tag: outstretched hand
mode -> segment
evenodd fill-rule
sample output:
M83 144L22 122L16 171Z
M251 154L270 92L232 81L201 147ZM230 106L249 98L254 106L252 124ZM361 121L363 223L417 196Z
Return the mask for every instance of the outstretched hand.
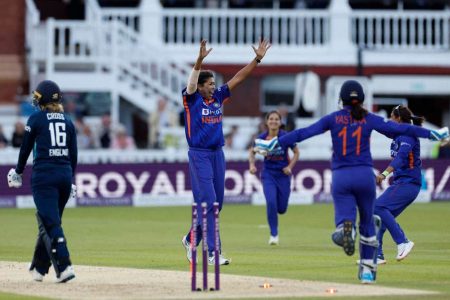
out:
M202 40L200 44L199 56L197 57L201 60L203 60L212 50L212 48L208 49L206 49L207 40Z
M267 51L271 46L271 45L267 39L263 39L261 38L259 42L258 48L252 45L252 47L258 59L262 59L265 55Z

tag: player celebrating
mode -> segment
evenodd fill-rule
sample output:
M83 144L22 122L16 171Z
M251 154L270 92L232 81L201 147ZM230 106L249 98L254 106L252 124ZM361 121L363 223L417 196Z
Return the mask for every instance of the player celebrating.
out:
M370 149L370 136L373 129L387 136L404 135L440 140L449 137L448 127L437 131L431 131L420 127L388 121L365 110L362 106L364 99L364 93L362 87L357 81L349 80L342 85L340 92L340 100L344 106L339 110L323 117L309 127L296 130L283 136L264 143L259 142L258 148L271 152L279 146L286 148L293 143L301 141L330 130L333 144L333 153L331 165L332 171L332 193L335 210L335 220L336 230L331 237L337 245L342 246L347 255L353 255L355 249L356 225L356 209L358 209L360 217L359 229L360 235L360 261L358 276L362 283L370 284L375 282L377 266L376 258L378 245L374 217L375 190L376 186Z
M224 141L222 126L222 107L231 95L230 91L246 79L261 61L270 47L270 43L266 40L260 40L258 47L252 46L256 56L251 62L239 71L223 86L216 88L214 76L211 71L201 70L203 60L213 49L206 49L207 40L201 40L199 54L193 69L188 79L187 86L182 92L183 98L186 137L189 147L188 153L191 184L195 203L207 202L207 241L209 256L209 264L214 264L214 221L213 202L218 201L220 211L223 203L225 178L225 160L222 148ZM191 262L190 235L188 234L181 240L187 251L187 258ZM220 255L219 263L223 265L229 264L230 260ZM191 229L197 231L197 237L201 236L200 217L198 227ZM198 205L199 209L198 215L202 214L200 210L201 205ZM200 241L199 237L196 242L197 246Z
M69 197L75 197L76 187L72 185L72 181L77 163L77 152L76 135L74 125L64 112L61 103L61 93L57 84L49 80L43 80L33 93L33 102L40 110L32 114L27 121L24 138L20 149L18 161L16 168L9 171L8 176L8 187L20 188L22 184L22 176L28 158L32 149L34 148L34 158L31 182L33 197L37 210L36 215L38 223L39 232L31 265L29 269L35 281L42 281L52 263L57 277L56 282L61 283L69 281L75 277L61 223L62 214Z
M264 194L266 199L266 205L267 217L270 229L269 245L279 245L278 226L278 214L283 214L287 211L290 192L292 169L297 161L299 156L299 149L294 145L290 146L294 154L290 160L288 152L280 148L278 151L265 156L264 163L264 167L261 176ZM286 134L286 131L280 129L281 125L281 114L277 111L272 111L267 114L265 119L268 130L257 137L263 140L269 140L275 137L280 137ZM257 170L255 163L255 152L253 148L249 152L249 170L251 174L256 174Z
M398 247L398 254L396 258L399 261L404 259L409 254L415 244L408 240L400 225L395 220L415 199L419 193L422 179L421 172L420 147L420 141L416 138L402 135L398 135L393 140L391 146L391 156L393 159L385 171L378 175L376 179L377 183L381 183L389 174L393 172L393 184L375 201L375 214L381 217L382 222L382 226L378 236L379 245L378 252L378 264L386 263L383 252L382 246L383 236L387 228ZM391 118L394 122L420 125L424 122L424 117L414 116L409 108L399 105L392 110Z

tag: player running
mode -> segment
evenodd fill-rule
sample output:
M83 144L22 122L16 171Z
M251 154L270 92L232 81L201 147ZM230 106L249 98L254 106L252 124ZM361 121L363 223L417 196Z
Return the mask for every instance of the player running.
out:
M393 184L375 201L375 214L381 218L382 222L382 226L378 236L379 245L378 252L378 264L386 263L383 252L382 246L384 232L388 229L393 239L397 243L398 253L396 259L399 261L407 257L414 246L413 242L408 240L400 225L395 220L415 199L419 193L422 181L421 168L422 163L420 157L420 141L416 138L403 135L394 136L391 146L391 156L393 159L385 171L378 175L376 179L377 183L381 183L389 174L393 173ZM421 126L425 119L422 117L413 115L409 108L399 105L393 109L391 116L391 120L398 123L412 124Z
M294 144L289 147L293 152L292 158L289 157L288 151L281 149L264 157L264 167L262 171L261 177L266 203L267 218L270 229L269 245L279 245L278 226L278 214L283 214L287 212L289 198L291 190L291 180L292 170L299 157L299 150ZM277 111L271 111L266 116L265 120L267 131L259 135L258 139L266 140L270 140L275 137L280 137L286 134L286 131L280 129L282 125L281 120L281 114ZM256 175L257 169L255 163L255 152L252 146L249 152L249 172Z
M374 216L375 193L376 185L370 148L370 136L373 129L386 136L403 135L440 140L449 137L448 128L437 131L431 131L421 127L387 121L363 108L364 94L362 87L357 81L349 80L342 85L340 92L340 100L343 104L343 108L323 117L315 123L308 127L296 130L281 137L267 142L259 141L257 146L264 151L272 151L280 146L284 149L293 144L330 130L333 148L333 153L331 165L332 171L332 193L335 210L335 220L336 230L332 236L333 241L343 249L347 255L353 255L355 249L356 227L356 210L359 210L360 256L360 263L358 271L358 278L365 284L374 283L376 279L377 263L376 259L378 246Z

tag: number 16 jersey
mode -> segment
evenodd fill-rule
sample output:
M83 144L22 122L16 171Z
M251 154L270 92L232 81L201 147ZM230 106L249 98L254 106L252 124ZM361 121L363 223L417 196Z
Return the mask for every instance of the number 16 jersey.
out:
M29 155L32 149L34 156L33 167L46 164L70 165L74 173L77 162L77 151L76 134L74 126L69 117L63 113L44 111L39 111L34 113L29 118L25 130L23 141L20 150L18 163L15 171L20 174L23 172Z

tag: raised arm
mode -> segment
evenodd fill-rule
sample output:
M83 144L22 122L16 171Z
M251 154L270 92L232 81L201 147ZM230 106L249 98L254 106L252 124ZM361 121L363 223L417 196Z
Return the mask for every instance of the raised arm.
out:
M417 126L404 123L397 123L392 121L386 120L381 117L371 114L373 129L387 137L391 138L398 135L403 135L421 138L431 138L431 131L427 129Z
M235 74L235 76L228 81L227 84L230 90L234 89L234 88L242 82L250 75L253 70L261 61L265 55L267 50L269 49L271 45L267 39L261 39L259 42L258 48L255 48L252 44L252 47L256 55L256 57L247 65Z
M309 138L323 133L329 130L329 115L327 115L318 120L318 121L307 127L295 130L283 136L278 139L278 143L282 148L286 148L290 145L297 143Z
M200 44L200 48L198 56L192 71L188 79L186 92L190 95L196 92L197 88L197 85L200 72L203 60L212 50L212 48L208 49L206 49L207 40L202 40Z

